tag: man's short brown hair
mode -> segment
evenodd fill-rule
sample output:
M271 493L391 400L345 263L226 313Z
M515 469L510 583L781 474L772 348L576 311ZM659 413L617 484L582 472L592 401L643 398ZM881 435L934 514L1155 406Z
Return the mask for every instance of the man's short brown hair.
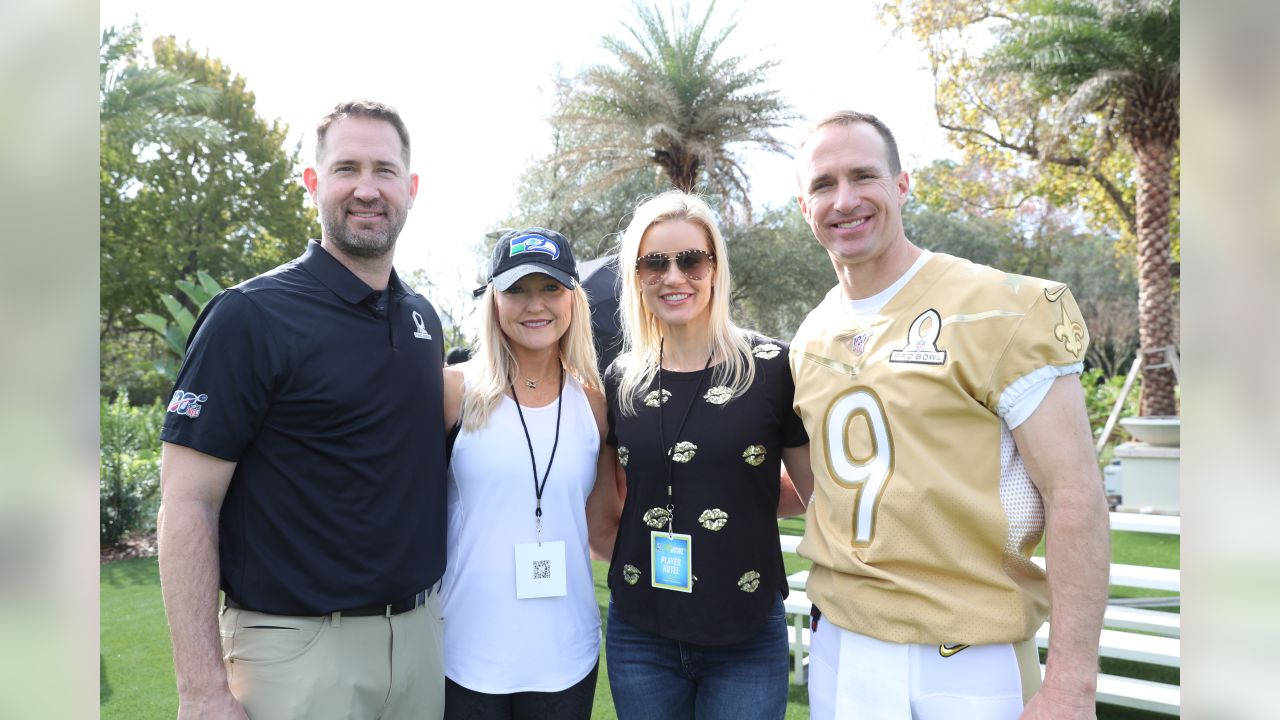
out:
M886 147L886 157L891 173L896 177L902 170L897 144L892 132L880 119L871 114L848 110L843 110L831 113L814 123L805 133L800 143L798 150L804 147L807 141L818 131L829 126L849 126L862 122L870 125L881 135Z
M316 163L319 164L323 153L325 140L328 129L336 121L350 117L360 117L385 121L392 125L399 137L402 145L401 157L407 169L410 165L410 139L406 126L397 111L389 105L372 101L348 101L337 104L331 112L319 121L316 130Z

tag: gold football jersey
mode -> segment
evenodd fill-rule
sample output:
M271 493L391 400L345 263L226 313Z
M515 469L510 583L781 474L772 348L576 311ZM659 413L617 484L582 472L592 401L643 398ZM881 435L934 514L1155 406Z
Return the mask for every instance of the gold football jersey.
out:
M805 591L828 619L847 629L891 642L972 644L1019 641L1032 636L1048 615L1045 574L1028 559L1043 534L1044 508L997 408L1020 391L1083 360L1089 339L1075 300L1065 285L1007 273L944 254L934 254L876 315L861 320L850 312L838 285L805 320L790 347L796 406L810 438L816 488L799 553L814 562Z

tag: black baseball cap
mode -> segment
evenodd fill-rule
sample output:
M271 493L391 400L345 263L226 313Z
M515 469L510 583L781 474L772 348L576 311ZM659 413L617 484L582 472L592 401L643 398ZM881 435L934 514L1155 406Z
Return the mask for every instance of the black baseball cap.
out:
M575 287L578 276L576 265L568 240L558 232L538 227L530 227L525 229L508 231L501 236L494 247L488 276L485 285L473 291L476 297L481 296L488 284L492 283L497 291L504 291L524 276L535 273L544 273L571 290Z

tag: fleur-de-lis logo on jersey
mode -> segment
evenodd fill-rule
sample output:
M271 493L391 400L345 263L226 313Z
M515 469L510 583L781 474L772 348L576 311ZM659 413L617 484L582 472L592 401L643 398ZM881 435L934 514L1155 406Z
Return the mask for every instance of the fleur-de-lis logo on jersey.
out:
M1073 356L1078 358L1083 347L1084 330L1081 324L1070 319L1067 313L1065 302L1061 307L1061 322L1054 327L1054 337L1063 342L1064 346Z

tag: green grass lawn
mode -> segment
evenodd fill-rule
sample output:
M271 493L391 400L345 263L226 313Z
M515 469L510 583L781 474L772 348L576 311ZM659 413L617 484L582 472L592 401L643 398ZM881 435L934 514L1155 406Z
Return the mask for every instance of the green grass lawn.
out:
M167 623L165 619L155 558L140 558L102 565L100 575L100 686L101 718L136 719L176 717L177 699Z
M177 700L166 621L163 612L156 560L149 557L102 565L100 575L101 719L106 720L143 720L151 718L172 718L176 715ZM1114 562L1180 568L1179 537L1115 532L1112 536ZM1103 670L1112 674L1131 675L1167 682L1178 683L1178 670L1104 661ZM604 720L615 719L607 678L606 660L603 649L593 719ZM1152 720L1166 716L1100 705L1098 709L1099 720ZM788 720L808 718L807 687L791 685ZM596 598L604 621L609 596L606 585L607 562L593 562ZM784 554L787 574L808 568L810 562L793 554ZM803 531L803 520L792 519L779 522L782 533L800 535ZM1112 589L1116 596L1140 596L1168 594L1130 589Z

